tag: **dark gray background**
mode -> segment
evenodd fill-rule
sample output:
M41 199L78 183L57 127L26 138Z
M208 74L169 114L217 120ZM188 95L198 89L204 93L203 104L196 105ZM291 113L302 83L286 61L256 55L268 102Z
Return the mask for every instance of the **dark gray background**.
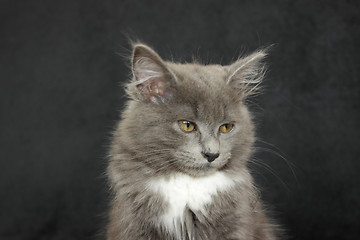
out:
M290 239L359 239L358 228L360 218L359 129L360 91L359 76L360 10L358 1L257 1L114 1L24 1L0 0L0 109L0 239L99 239L105 221L109 193L104 173L106 166L106 152L111 132L117 120L125 98L120 85L128 79L129 72L126 61L117 54L128 54L127 35L138 38L152 45L167 60L172 56L179 61L190 61L193 54L207 63L229 63L241 53L248 53L260 47L275 44L268 59L269 67L264 94L256 99L252 107L257 116L258 137L274 146L259 142L260 151L256 156L271 168L251 166L256 179L274 215L287 231ZM284 155L293 167L295 176L286 162L278 154Z

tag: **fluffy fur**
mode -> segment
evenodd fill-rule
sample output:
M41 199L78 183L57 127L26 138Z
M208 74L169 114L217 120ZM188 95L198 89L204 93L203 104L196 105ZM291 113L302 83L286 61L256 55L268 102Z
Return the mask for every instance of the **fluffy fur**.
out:
M113 138L108 173L114 195L107 232L107 240L123 239L130 240L188 240L236 239L240 240L265 239L269 240L276 239L273 226L264 214L258 195L246 165L247 161L251 155L254 141L254 128L250 114L244 102L247 97L255 92L264 74L263 59L266 55L265 51L258 51L227 66L215 65L179 64L162 60L159 55L146 45L136 44L133 49L132 62L133 78L127 86L127 92L130 98ZM178 120L186 120L196 125L194 131L186 132L181 129ZM224 134L218 130L224 124L231 124L232 130ZM206 154L218 155L214 161L207 160Z

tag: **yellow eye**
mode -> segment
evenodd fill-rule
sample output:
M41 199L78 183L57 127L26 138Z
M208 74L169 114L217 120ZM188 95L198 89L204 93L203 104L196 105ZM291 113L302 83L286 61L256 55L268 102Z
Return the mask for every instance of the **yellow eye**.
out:
M226 124L221 125L219 129L221 133L226 133L230 132L233 128L234 124L230 123L226 123Z
M183 120L179 120L178 123L180 127L184 132L189 133L195 130L195 124L189 121Z

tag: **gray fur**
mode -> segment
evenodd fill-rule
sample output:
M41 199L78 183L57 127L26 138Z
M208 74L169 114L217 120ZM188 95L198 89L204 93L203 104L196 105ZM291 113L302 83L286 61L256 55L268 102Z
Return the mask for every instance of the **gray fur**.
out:
M241 59L229 66L189 64L180 64L164 61L150 48L141 44L135 44L132 58L133 78L127 86L127 92L130 97L113 137L108 173L114 196L110 213L110 219L107 230L107 239L145 240L183 240L242 239L246 240L259 239L276 239L274 227L264 214L257 192L247 168L246 163L250 156L255 138L251 115L244 103L244 99L253 92L263 76L263 59L266 52L260 51ZM181 231L174 233L163 226L158 218L168 210L168 204L162 195L149 190L148 186L149 180L161 177L169 177L179 172L194 178L200 178L220 172L231 178L241 176L242 181L238 182L229 190L218 192L212 196L211 202L204 207L206 213L188 208L183 212L183 222L175 223ZM198 132L186 133L179 131L178 120L187 120L197 123ZM220 152L219 158L209 164L201 155L201 151ZM218 133L219 125L230 122L235 124L232 132L222 134Z

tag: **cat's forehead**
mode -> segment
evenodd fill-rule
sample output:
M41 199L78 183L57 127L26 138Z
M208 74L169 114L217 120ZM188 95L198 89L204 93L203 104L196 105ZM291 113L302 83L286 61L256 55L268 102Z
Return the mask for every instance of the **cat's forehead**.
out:
M176 101L178 105L178 112L188 118L209 122L219 122L232 118L231 116L236 108L238 107L238 101L234 101L235 95L232 88L227 85L225 79L226 73L222 66L212 65L214 66L183 65L179 67L175 73L179 79L177 83Z
M176 101L178 105L178 113L189 119L199 120L210 123L216 123L233 119L237 112L239 105L239 101L235 101L238 95L233 88L226 84L226 78L228 74L227 69L220 65L181 64L168 63L169 68L174 72L178 79L176 86Z
M210 83L217 82L222 80L226 77L227 73L227 69L224 67L220 65L212 65L190 64L182 64L168 63L170 67L175 73L178 77L184 80L193 80L201 82L202 81Z
M177 105L176 109L172 109L175 114L176 118L188 120L196 122L200 122L215 126L221 123L238 121L241 114L241 107L233 105L230 105L220 102L215 103L194 101L193 103L181 103Z

